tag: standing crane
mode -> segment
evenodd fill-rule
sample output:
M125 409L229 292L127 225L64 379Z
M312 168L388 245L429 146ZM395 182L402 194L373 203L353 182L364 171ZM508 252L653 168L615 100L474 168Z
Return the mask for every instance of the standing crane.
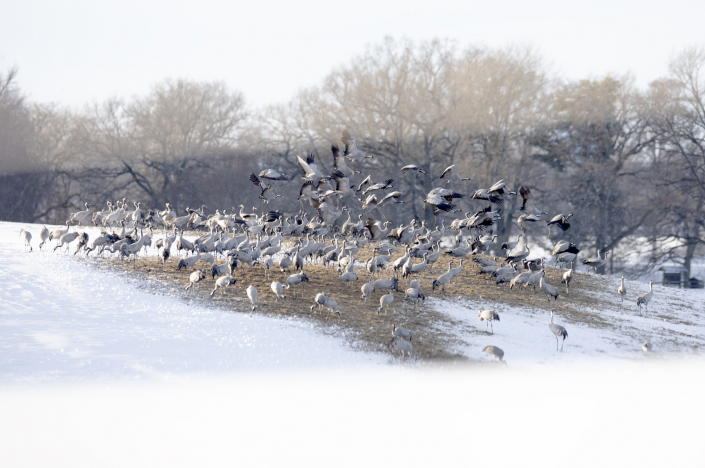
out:
M626 289L624 284L624 280L625 278L623 274L621 277L621 282L620 286L617 291L621 299L622 304L622 308L624 307L623 302L624 298L626 295Z
M562 351L564 342L568 335L567 330L563 326L553 323L553 317L555 312L551 311L551 317L549 321L549 328L556 338L557 346L558 351L558 337L562 337L563 339L561 346L560 351Z
M500 321L500 316L496 313L496 309L492 309L490 310L486 310L480 311L478 317L479 321L486 321L486 330L488 324L491 326L493 335L493 331L492 322L496 320L496 321Z
M653 281L649 281L649 292L645 293L641 295L636 299L636 303L639 308L639 312L641 313L641 306L644 305L646 309L646 312L648 312L648 304L652 298L653 296L653 290L652 285Z

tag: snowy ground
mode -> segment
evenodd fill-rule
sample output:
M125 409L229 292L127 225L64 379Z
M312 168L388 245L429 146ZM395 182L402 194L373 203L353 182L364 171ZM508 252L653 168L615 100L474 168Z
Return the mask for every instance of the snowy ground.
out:
M481 350L488 345L498 346L505 351L505 359L515 365L524 365L555 363L575 363L593 359L643 359L668 356L681 358L700 357L705 347L705 292L701 290L686 290L654 286L654 297L649 305L649 312L638 313L636 306L630 300L623 309L615 292L620 282L609 278L603 278L610 287L600 299L601 308L586 308L568 320L558 315L554 315L554 322L565 326L568 333L563 352L556 352L555 343L548 326L550 315L546 310L529 307L516 307L461 298L450 300L429 299L434 308L451 317L456 322L447 332L454 334L462 344L457 350L469 358L479 360L491 359ZM487 323L478 321L478 311L496 307L501 321L493 323L494 334L486 333ZM648 290L648 285L636 282L625 282L633 298ZM641 345L648 340L655 350L651 356L644 356ZM594 321L599 316L599 324Z
M387 362L388 357L353 351L341 340L317 333L312 324L298 320L277 319L246 314L226 313L189 304L178 299L143 292L118 274L102 272L60 252L39 251L35 241L33 253L25 253L19 235L20 228L30 229L37 239L39 227L0 222L0 331L0 381L76 380L102 378L133 379L143 377L166 378L176 375L214 375L236 371L374 366Z
M705 466L705 446L700 442L705 409L701 401L705 388L705 361L694 348L702 348L705 306L701 292L658 288L648 316L637 316L633 307L622 312L616 299L605 292L603 311L585 310L585 317L557 318L569 331L564 353L556 352L545 312L528 308L499 309L502 321L494 325L495 335L486 334L476 312L489 304L479 301L433 299L433 305L457 323L447 331L458 336L460 351L472 359L489 360L480 350L489 343L503 348L509 365L421 369L390 367L388 357L354 351L340 339L317 333L307 322L230 313L194 306L179 299L152 294L139 289L122 275L100 271L74 258L56 252L23 252L18 223L0 223L0 466L89 466L359 466L400 464L414 466L615 466L668 467ZM640 349L644 339L653 340L658 353L645 357ZM613 325L591 326L590 315L598 313ZM647 285L629 282L630 297L647 290ZM37 238L40 227L27 226Z

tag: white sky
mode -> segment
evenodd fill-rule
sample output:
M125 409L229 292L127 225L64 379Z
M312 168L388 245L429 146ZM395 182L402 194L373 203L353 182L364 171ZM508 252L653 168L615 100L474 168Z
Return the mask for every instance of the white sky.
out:
M19 69L18 82L34 101L52 101L74 107L116 95L125 97L146 93L153 84L169 77L222 81L244 93L248 103L255 106L289 99L299 88L317 84L331 69L363 51L367 44L380 42L385 35L415 39L452 38L463 46L474 42L498 47L513 43L530 44L539 50L556 71L566 78L596 77L609 73L633 72L641 86L666 73L669 56L687 46L705 43L702 21L705 16L704 1L539 1L474 2L464 1L310 1L218 2L209 0L121 1L9 0L0 7L0 71L16 65Z

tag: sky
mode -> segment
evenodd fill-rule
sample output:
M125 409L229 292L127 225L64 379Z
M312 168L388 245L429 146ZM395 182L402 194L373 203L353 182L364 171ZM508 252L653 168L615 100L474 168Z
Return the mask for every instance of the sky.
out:
M75 108L115 96L126 97L147 94L151 86L167 78L183 78L201 81L224 81L230 88L243 92L250 106L287 101L301 88L319 84L328 73L387 36L417 40L444 38L456 40L460 46L479 44L495 47L526 43L539 51L554 72L563 78L576 79L631 72L642 87L667 73L668 57L686 47L705 43L701 22L705 14L705 2L680 0L670 1L496 1L378 1L360 0L355 2L301 1L234 2L163 0L110 2L51 0L3 1L0 17L0 72L17 66L19 86L35 102L53 102Z

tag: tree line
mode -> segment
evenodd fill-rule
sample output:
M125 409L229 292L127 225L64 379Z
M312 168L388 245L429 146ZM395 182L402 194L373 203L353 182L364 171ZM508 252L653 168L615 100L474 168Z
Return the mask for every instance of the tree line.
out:
M521 186L531 188L533 209L553 214L572 213L571 228L564 237L587 250L609 251L609 272L621 271L626 262L643 273L666 261L676 261L689 270L694 257L703 254L705 235L705 47L690 47L673 56L668 75L641 90L630 75L571 81L554 77L537 52L527 47L464 47L447 40L420 41L386 39L328 74L320 84L299 91L290 101L258 108L247 107L244 96L221 82L167 80L154 86L146 97L114 98L73 111L51 104L30 102L22 92L14 69L0 75L0 220L61 223L86 200L98 206L115 199L140 200L143 207L162 208L166 202L181 212L188 206L227 210L240 204L261 208L258 189L247 180L249 173L272 167L288 174L292 181L276 183L278 210L298 212L299 172L295 155L313 154L322 171L332 171L331 144L340 144L341 130L348 129L362 151L373 156L355 169L378 180L393 177L405 203L384 208L379 215L398 224L414 218L434 223L433 212L423 202L426 193L440 185L438 177L450 164L470 182L453 182L452 189L469 196L455 201L463 213L477 209L469 194L503 178L511 191ZM496 232L501 242L518 233L517 219L522 198L507 196ZM533 244L548 247L545 223L528 226ZM402 185L399 169L407 164L419 165L427 174L415 173Z

